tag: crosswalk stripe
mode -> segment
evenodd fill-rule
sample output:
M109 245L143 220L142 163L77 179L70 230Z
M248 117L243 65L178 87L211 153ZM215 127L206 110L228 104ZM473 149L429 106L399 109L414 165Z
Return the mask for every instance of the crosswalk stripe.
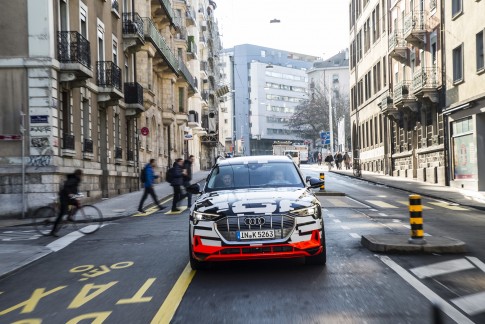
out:
M366 202L370 203L379 207L386 208L399 208L395 206L382 201L376 200L366 200Z
M466 259L457 259L453 260L442 262L432 264L411 269L409 270L413 273L420 279L432 277L461 271L475 268L475 266Z
M337 207L343 207L350 206L342 200L341 199L331 198L327 198L328 201L333 205Z
M359 234L355 233L349 233L349 234L351 237L360 239L361 237Z
M408 206L409 204L409 202L407 201L395 201L397 202L404 205ZM428 206L422 205L422 208L425 209L433 209L433 208Z
M478 268L484 272L485 272L485 263L484 263L477 258L475 257L465 257L471 262Z
M485 312L485 292L481 292L473 294L453 299L450 301L460 308L469 315L473 316L480 313Z
M469 209L462 207L453 205L449 205L449 203L443 202L430 202L430 204L434 204L433 205L445 208L452 210L461 211L466 211Z

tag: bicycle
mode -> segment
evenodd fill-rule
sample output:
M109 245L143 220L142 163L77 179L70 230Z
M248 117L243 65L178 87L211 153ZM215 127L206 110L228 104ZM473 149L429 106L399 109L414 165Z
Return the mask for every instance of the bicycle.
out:
M67 221L64 214L59 226L60 229L67 224L72 224L76 230L84 234L91 234L97 231L102 226L103 216L100 210L96 207L92 205L82 205L78 202L85 196L82 194L75 194L72 198L78 201L77 205L68 205ZM32 215L32 221L35 228L42 235L47 236L51 233L56 219L59 212L59 202L58 197L51 197L53 202L46 206L36 209Z

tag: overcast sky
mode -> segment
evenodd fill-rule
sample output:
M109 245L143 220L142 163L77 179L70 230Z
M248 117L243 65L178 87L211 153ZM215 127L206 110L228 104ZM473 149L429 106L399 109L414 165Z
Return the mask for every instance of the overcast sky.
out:
M348 0L215 0L217 7L214 17L218 20L223 46L227 48L246 43L263 46L326 58L330 57L348 47L349 40L348 15ZM281 23L270 23L270 19L279 19Z

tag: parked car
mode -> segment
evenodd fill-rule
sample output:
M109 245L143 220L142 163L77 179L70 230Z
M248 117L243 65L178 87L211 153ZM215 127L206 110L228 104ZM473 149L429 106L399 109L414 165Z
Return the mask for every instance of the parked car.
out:
M325 233L321 205L311 189L321 187L321 179L309 177L305 178L293 161L284 156L250 156L221 160L213 167L203 188L196 185L188 189L192 194L200 194L191 208L189 222L189 251L190 263L193 269L198 269L212 261L242 260L304 257L308 264L326 265Z

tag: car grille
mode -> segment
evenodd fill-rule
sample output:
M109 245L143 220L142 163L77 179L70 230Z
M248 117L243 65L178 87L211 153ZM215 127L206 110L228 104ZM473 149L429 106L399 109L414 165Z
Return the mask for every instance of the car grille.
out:
M273 229L275 232L275 239L283 239L288 237L291 233L295 224L295 218L287 215L249 215L247 216L230 216L219 219L216 223L217 230L224 239L228 241L237 241L236 234L237 231L246 231L269 230ZM249 225L245 224L245 218L256 218L264 218L265 222L261 225ZM260 241L265 239L256 239ZM243 240L246 242L252 240ZM266 239L267 240L274 240L272 239Z

